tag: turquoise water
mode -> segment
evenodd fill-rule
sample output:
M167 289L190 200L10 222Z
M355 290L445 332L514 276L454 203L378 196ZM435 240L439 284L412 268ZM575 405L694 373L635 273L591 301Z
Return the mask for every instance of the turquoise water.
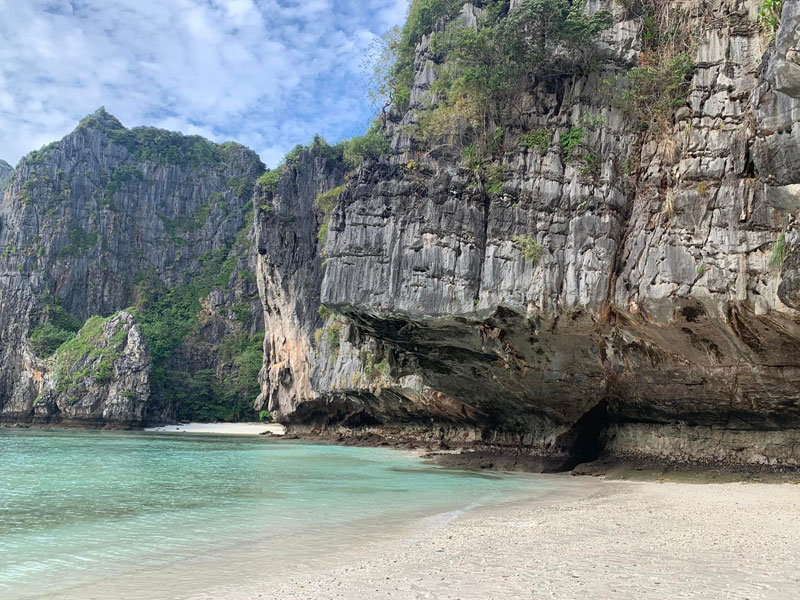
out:
M222 585L258 575L257 571L326 562L420 519L437 519L471 507L537 493L542 484L529 477L444 470L424 463L413 454L377 448L356 448L272 441L257 437L124 432L72 432L0 429L0 598L174 598L209 585ZM105 585L114 593L94 596Z

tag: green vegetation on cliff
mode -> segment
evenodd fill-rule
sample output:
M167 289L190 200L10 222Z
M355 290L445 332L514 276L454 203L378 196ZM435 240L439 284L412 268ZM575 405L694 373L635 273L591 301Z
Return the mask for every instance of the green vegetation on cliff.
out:
M193 167L210 167L217 166L229 159L236 153L240 152L245 147L232 141L219 145L200 136L188 135L152 127L138 127L130 129L125 128L114 116L109 114L103 107L83 119L78 126L78 130L89 128L98 129L106 133L111 141L126 148L131 160L139 162L149 161L164 166L175 165ZM50 148L46 147L31 156L35 160L39 160Z
M337 200L339 196L346 188L346 183L340 186L329 190L323 193L318 194L314 203L314 207L319 209L322 213L322 223L318 231L317 237L324 249L327 238L327 234L331 216Z
M64 393L68 392L82 377L91 376L95 382L102 385L110 381L113 370L114 361L118 358L120 351L120 346L128 333L121 326L110 339L103 341L104 325L115 317L116 313L106 318L96 315L86 321L76 335L59 346L53 356L54 365L53 369L58 378L57 391ZM84 369L74 370L77 365L85 365ZM92 362L92 368L86 363Z
M30 338L34 353L41 358L49 357L63 344L74 337L81 328L82 323L64 310L57 301L53 300L45 304L40 319L40 324L31 331Z
M209 252L199 258L200 267L184 285L168 286L152 271L141 273L136 289L137 300L135 315L142 328L153 363L151 385L152 393L176 408L178 418L206 421L255 419L252 402L258 393L258 371L261 366L263 334L250 335L245 333L223 339L218 350L218 363L230 367L228 374L213 369L187 370L173 363L176 350L200 328L201 300L215 289L230 290L231 282L239 257L246 252L248 225L240 234L232 246ZM243 307L243 317L249 318L249 307ZM257 352L258 361L253 360Z
M666 134L671 128L671 118L676 107L686 102L691 76L695 70L693 56L694 34L684 28L681 11L650 0L640 0L631 10L635 9L632 15L641 20L643 49L639 57L639 65L624 72L624 82L614 82L614 94L621 93L623 105L638 120L641 129L658 134Z
M255 420L257 415L253 408L253 401L259 392L258 373L262 366L263 346L263 332L252 335L245 333L238 336L224 340L221 350L221 360L233 366L231 372L220 378L215 370L211 369L202 370L191 373L183 371L173 371L163 385L163 391L168 399L177 407L176 417L181 420L226 421Z
M759 19L762 29L773 35L780 26L781 15L783 6L783 0L761 0L759 6Z
M462 0L412 0L406 24L383 38L383 44L372 56L373 98L382 100L385 108L392 104L402 111L409 107L413 82L417 47L425 36L430 36L430 48L436 76L426 105L416 106L416 123L409 131L421 147L439 151L449 149L462 156L462 166L472 173L475 184L491 196L502 194L505 172L501 162L508 143L520 143L546 154L552 134L544 128L519 139L504 128L521 109L518 105L519 95L537 81L559 79L591 70L597 41L601 32L613 25L612 15L606 10L588 11L584 0L522 0L512 10L510 0L484 0L472 3L479 13L469 12ZM600 160L590 152L577 152L583 138L577 126L567 140L571 145L565 151L565 161L579 160L584 163L579 172L586 177L599 176Z
M267 171L259 177L257 182L263 191L274 193L282 177L286 172L288 168L298 163L303 152L315 150L328 160L342 160L343 154L343 146L346 142L331 146L325 139L318 135L315 135L313 141L307 146L298 145L293 148L276 167Z
M414 74L415 48L425 35L432 35L432 49L438 63L436 93L441 100L437 110L445 111L479 129L501 102L518 89L528 84L533 76L563 75L585 66L589 61L598 33L612 24L611 14L603 10L587 14L584 1L554 0L525 0L511 11L509 0L484 0L473 3L482 10L477 29L456 18L465 3L460 0L412 0L406 24L386 37L386 50L378 54L375 67L377 94L387 96L389 101L401 109L409 103Z

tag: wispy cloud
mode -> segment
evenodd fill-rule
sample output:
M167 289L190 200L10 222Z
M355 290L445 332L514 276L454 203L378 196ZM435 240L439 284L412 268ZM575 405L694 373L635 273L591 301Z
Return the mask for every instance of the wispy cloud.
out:
M202 135L218 141L233 139L254 148L268 165L273 165L296 143L307 143L316 132L333 141L362 132L372 113L361 72L361 61L373 39L404 19L408 0L0 0L0 157L15 163L22 155L71 131L79 119L103 105L127 126L150 125Z

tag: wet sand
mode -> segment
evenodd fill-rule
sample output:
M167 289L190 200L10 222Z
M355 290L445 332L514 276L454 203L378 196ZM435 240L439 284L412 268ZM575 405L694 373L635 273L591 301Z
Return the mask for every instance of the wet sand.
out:
M435 599L440 600L544 598L705 599L787 599L800 597L800 485L742 483L710 484L613 481L564 475L560 488L539 498L513 504L476 509L452 520L429 521L389 534L390 539L328 557L322 561L270 571L270 557L264 557L263 568L255 567L252 579L233 588L210 589L196 598L220 600L281 599Z
M144 431L161 432L203 433L214 434L251 435L259 435L267 433L275 435L284 435L285 429L282 425L275 423L188 423L186 424L172 425L150 428L146 428Z

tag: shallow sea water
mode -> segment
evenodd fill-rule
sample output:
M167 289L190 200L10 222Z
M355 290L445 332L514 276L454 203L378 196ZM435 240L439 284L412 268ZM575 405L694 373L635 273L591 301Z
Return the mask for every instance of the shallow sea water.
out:
M0 598L11 600L26 598L105 598L146 599L187 597L207 586L239 582L268 571L331 563L354 548L374 542L413 523L432 526L470 508L544 493L547 483L520 475L445 470L428 464L411 453L379 448L360 448L273 441L259 437L123 432L0 429Z

